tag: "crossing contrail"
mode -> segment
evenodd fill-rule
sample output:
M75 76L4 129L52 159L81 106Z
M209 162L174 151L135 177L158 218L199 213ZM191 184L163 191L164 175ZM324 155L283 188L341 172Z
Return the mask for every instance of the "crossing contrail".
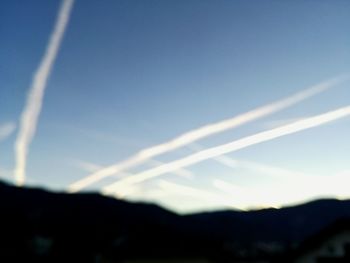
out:
M18 186L22 186L25 182L27 157L29 149L29 146L35 134L38 120L40 114L47 82L56 58L66 27L68 23L74 0L63 0L62 4L60 8L54 29L50 37L50 39L44 55L34 75L27 99L26 104L21 116L19 130L15 144L16 165L15 170L15 181Z
M239 126L279 111L289 107L326 90L347 79L349 76L339 76L320 83L306 89L286 98L258 108L228 119L215 123L203 126L185 133L169 141L140 151L131 157L125 160L104 168L70 185L67 189L71 192L76 192L107 177L137 165L145 161L154 157L187 145L204 138Z
M284 136L322 125L338 119L346 117L350 115L350 105L345 107L344 107L318 115L298 121L276 128L262 132L233 141L229 143L203 150L178 160L170 162L152 169L150 169L118 181L110 185L110 189L117 189L123 186L142 182L169 172L201 162L205 160L217 157L230 152L234 152L257 144L275 139Z

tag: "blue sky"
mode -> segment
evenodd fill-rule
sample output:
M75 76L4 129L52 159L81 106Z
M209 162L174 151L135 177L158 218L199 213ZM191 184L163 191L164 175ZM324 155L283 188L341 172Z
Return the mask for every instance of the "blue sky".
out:
M349 73L350 61L350 20L349 15L350 5L348 1L215 1L195 0L151 1L77 0L75 4L53 69L50 76L36 133L28 154L27 183L60 190L89 174L82 163L102 166L109 165L127 158L143 148L164 142L190 130L225 119L288 96L310 86L345 73ZM10 124L18 127L0 141L0 169L5 180L13 180L12 171L15 165L14 145L19 126L19 120L34 73L40 63L56 19L60 1L24 1L10 0L0 2L0 129ZM329 178L342 174L342 180L346 180L345 172L350 170L348 159L350 150L350 118L344 118L329 124L244 149L228 155L232 159L243 160L307 174L317 183L321 176ZM257 187L263 192L272 194L278 182L283 189L289 181L243 167L231 168L210 160L186 168L196 175L190 179L171 174L142 183L128 198L155 201L180 212L204 209L218 209L226 206L219 201L235 199L213 185L213 180L219 180L254 191ZM243 126L199 141L202 147L216 146L291 121L319 114L348 105L350 101L349 80L325 92L287 109ZM198 189L204 194L163 193L167 183ZM194 152L185 147L155 158L166 163ZM243 200L238 203L244 207L273 204L268 202ZM301 201L297 195L299 182L296 178L294 188L290 189L292 198L285 202ZM146 163L127 171L134 174L151 166ZM97 189L113 181L109 179L88 188ZM275 203L284 202L276 192ZM316 196L320 197L329 194L320 190Z

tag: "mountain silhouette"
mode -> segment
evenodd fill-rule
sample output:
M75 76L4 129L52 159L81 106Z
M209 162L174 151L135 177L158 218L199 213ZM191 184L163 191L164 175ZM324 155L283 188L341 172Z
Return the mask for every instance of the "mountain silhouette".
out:
M17 262L29 259L34 262L95 262L96 255L102 255L115 261L120 261L131 258L138 258L167 257L171 255L188 257L199 254L201 249L206 246L214 248L214 241L192 228L192 219L187 219L153 204L131 203L93 193L72 194L58 193L53 193L39 189L19 188L0 183L0 207L3 230L0 236L0 260L12 262ZM33 250L32 245L37 239L53 243L48 254L40 257Z
M271 208L244 212L231 210L214 212L201 213L188 216L194 218L211 229L212 232L223 237L225 239L229 239L236 240L241 243L250 243L255 241L274 242L280 242L292 244L296 244L330 224L341 218L345 218L350 217L350 200L323 199L319 200L313 201L304 204L277 209Z
M232 210L200 213L181 216L153 204L129 202L108 197L95 193L68 194L64 193L54 193L39 189L19 188L0 182L0 207L2 227L0 238L0 262L18 262L22 261L41 262L96 262L97 258L103 258L105 262L121 262L133 259L168 258L209 258L213 261L220 262L246 257L261 257L270 258L276 254L285 252L296 247L307 238L339 219L350 217L350 200L343 201L330 199L313 201L305 204L277 209L265 209L245 212Z

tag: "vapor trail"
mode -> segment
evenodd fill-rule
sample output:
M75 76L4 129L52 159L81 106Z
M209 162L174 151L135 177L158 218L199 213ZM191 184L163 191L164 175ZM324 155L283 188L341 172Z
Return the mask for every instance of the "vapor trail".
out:
M325 124L327 123L350 115L350 105L342 108L312 117L308 118L286 125L249 136L243 138L229 143L207 149L177 160L143 172L116 182L108 187L116 189L125 185L140 183L144 181L181 168L185 167L231 152L235 151L280 137L298 132Z
M15 172L15 176L16 184L19 186L23 185L25 181L25 174L27 158L29 146L35 134L36 128L42 105L45 90L48 78L50 74L56 58L69 18L72 8L74 0L64 0L60 8L54 29L50 37L50 39L44 55L39 66L34 75L27 99L26 104L21 116L19 131L15 144L16 163Z
M70 185L68 190L71 192L76 192L96 182L121 171L137 165L149 159L159 155L176 149L217 133L237 127L244 124L271 114L291 106L326 90L347 79L349 76L340 76L320 83L311 87L286 98L278 101L258 108L247 112L232 118L215 123L203 126L194 130L185 133L169 141L140 151L133 156L125 160L100 170Z

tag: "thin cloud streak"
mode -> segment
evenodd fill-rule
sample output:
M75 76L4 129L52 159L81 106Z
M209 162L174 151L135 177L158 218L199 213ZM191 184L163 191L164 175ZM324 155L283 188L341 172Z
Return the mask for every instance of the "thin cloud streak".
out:
M81 169L87 172L95 172L101 169L102 167L102 166L89 162L79 160L74 162L75 166L76 166Z
M16 163L15 172L15 181L18 186L22 186L25 181L25 177L27 158L30 144L35 134L38 120L41 110L45 91L48 79L55 61L62 40L68 23L74 0L64 0L60 8L54 29L50 37L49 43L39 66L34 75L27 99L26 104L21 116L19 132L15 144Z
M97 171L103 168L103 166L98 164L81 160L74 160L73 164L75 167L80 169L86 172L90 172L92 173ZM132 174L124 172L120 173L118 173L111 176L111 177L116 178L121 178L131 176Z
M238 166L247 169L257 172L276 177L282 177L286 179L296 179L296 176L298 179L311 178L316 178L316 176L315 175L302 172L298 171L291 170L266 164L260 163L244 160L236 160ZM225 158L229 158L226 155Z
M8 122L10 123L7 123L0 125L0 142L4 140L10 136L15 130L16 128L16 124L12 122Z
M350 115L350 106L347 106L302 120L287 125L262 132L225 144L207 149L177 160L143 172L116 182L109 186L117 188L126 184L136 184L175 170L195 164L230 152L234 152L245 148L281 137L325 124L338 119L346 117Z
M102 188L102 193L106 195L110 195L115 196L120 199L125 197L128 195L133 194L139 190L139 188L134 185L124 185L122 189L121 188L117 189L111 188L108 186ZM75 160L74 163L75 166L85 171L89 172L93 172L99 170L103 166L101 166L97 164L85 161L79 160ZM181 177L191 180L195 177L194 173L186 169L178 169L180 170L173 171L172 174ZM131 176L133 176L133 174L123 172L121 173L113 174L112 176L119 179L124 178ZM157 160L152 159L147 162L154 167L161 165L165 164L164 163Z
M102 193L106 195L115 195L115 193L126 192L132 192L134 185L128 184L124 184L120 187L116 188L112 185L108 185L102 188ZM195 176L195 174L194 173L186 169L181 168L176 170L172 171L172 174L181 177L192 180ZM154 166L158 167L165 164L161 162L153 159L148 162L150 163ZM116 175L122 174L126 178L131 176L135 176L134 174L130 174L119 173L115 175L112 176L118 176ZM119 194L118 197L122 197ZM124 194L123 197L125 196Z
M287 169L266 164L254 162L253 161L233 159L233 158L223 155L212 158L213 160L230 168L236 169L241 167L245 169L251 170L255 172L262 173L267 175L276 177L280 178L281 176L285 178L291 179L295 179L295 175L300 179L305 178L316 177L313 175L297 171ZM189 148L195 150L196 152L200 151L204 149L204 147L198 144L194 144L189 146ZM298 120L304 120L304 118Z
M211 124L206 125L191 131L185 133L167 142L142 150L135 155L123 161L107 167L80 180L72 184L68 188L68 192L77 192L111 175L132 167L154 157L187 145L204 138L227 130L232 129L247 123L269 115L282 110L305 100L335 86L341 82L345 81L349 77L344 75L327 80L279 101L266 105L242 114L235 117Z

